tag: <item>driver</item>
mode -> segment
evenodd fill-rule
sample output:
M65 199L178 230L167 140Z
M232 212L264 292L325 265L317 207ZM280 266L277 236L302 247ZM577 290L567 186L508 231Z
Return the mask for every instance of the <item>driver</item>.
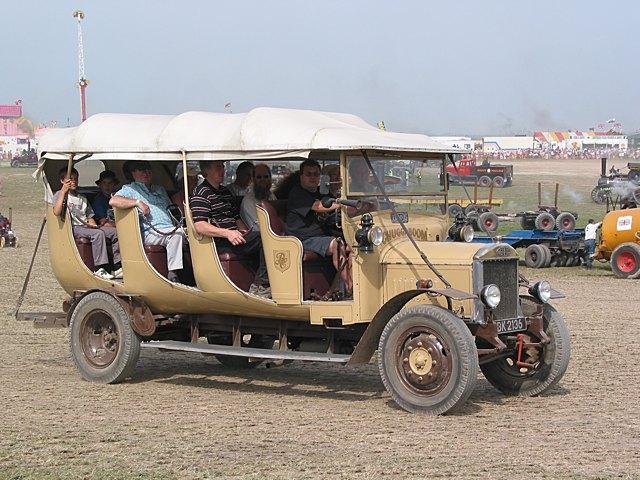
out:
M323 257L331 257L334 266L340 273L348 292L352 290L351 263L344 241L340 238L328 235L325 227L319 222L318 214L333 212L341 207L338 203L334 203L328 208L323 206L321 202L322 196L319 192L320 178L320 166L318 162L308 158L300 166L300 183L295 185L290 192L287 205L286 225L288 233L300 239L305 250L312 251Z
M169 281L178 281L178 273L183 267L183 245L186 238L182 230L175 227L167 209L172 202L163 186L152 184L152 169L150 163L145 161L133 161L130 165L130 171L133 181L129 184L124 185L111 199L109 203L112 207L125 209L137 207L144 218L141 224L144 243L148 245L164 245L167 251L168 277Z

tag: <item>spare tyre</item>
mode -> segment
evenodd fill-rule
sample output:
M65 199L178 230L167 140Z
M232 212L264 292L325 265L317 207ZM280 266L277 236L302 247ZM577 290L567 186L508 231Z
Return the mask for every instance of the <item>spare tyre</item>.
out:
M640 274L640 245L633 243L623 243L614 249L610 261L612 270L615 275L620 278L637 278Z
M525 251L525 255L524 259L527 266L531 268L543 268L546 262L546 253L542 246L537 244L535 244L527 247Z
M561 231L574 231L576 224L576 219L572 213L568 212L561 212L558 216L555 221L556 228Z
M550 213L546 212L542 212L536 217L535 222L535 228L540 230L547 231L553 230L555 223L555 218Z
M494 213L488 211L481 214L478 220L479 226L481 230L489 232L493 232L497 230L499 224L499 220L498 216Z

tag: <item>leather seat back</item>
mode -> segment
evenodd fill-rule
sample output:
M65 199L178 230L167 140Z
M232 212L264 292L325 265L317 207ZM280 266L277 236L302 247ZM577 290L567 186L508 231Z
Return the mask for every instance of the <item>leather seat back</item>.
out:
M269 220L270 225L272 230L276 235L281 236L286 235L286 228L284 223L278 215L277 211L275 207L270 201L266 200L262 200L257 204L261 207L265 209L268 214Z

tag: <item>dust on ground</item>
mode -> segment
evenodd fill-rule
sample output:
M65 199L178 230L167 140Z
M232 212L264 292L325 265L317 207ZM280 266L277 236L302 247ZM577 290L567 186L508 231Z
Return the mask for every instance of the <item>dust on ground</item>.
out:
M4 181L0 212L14 206L14 224L22 247L0 250L0 406L0 478L381 478L640 478L640 424L637 411L640 371L637 361L639 283L614 278L605 264L590 272L574 267L522 272L533 278L547 278L568 297L555 303L568 322L572 338L572 362L559 386L544 396L533 398L507 398L498 393L482 377L465 408L457 414L434 418L409 414L399 409L385 391L374 364L351 368L328 365L295 363L281 368L233 371L202 355L143 351L135 376L121 385L96 385L81 381L69 357L67 331L35 329L4 314L14 306L32 252L42 214L41 191L22 170L0 169ZM23 311L58 311L64 295L50 271L46 241L38 257ZM563 173L567 163L518 162L513 190L504 194L514 196L519 182L527 184L534 172L550 182L559 179L583 195L596 180L599 163L579 178Z

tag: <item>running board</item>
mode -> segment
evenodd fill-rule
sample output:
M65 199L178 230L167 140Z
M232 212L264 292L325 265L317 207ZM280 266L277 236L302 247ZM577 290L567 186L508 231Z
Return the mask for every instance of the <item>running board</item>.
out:
M325 353L319 352L307 352L287 350L285 351L264 349L260 348L238 347L200 343L173 341L151 341L141 343L141 347L146 348L153 348L164 350L191 352L207 354L224 355L266 359L325 362L345 364L349 361L351 355Z

